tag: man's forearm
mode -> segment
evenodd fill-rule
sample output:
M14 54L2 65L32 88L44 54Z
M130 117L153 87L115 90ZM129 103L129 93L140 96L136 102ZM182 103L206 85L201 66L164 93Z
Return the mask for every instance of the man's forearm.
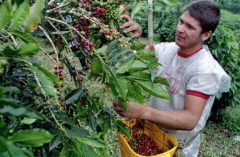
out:
M156 109L146 106L142 109L144 109L142 116L139 118L144 119L146 119L151 121L164 128L176 130L191 130L195 127L196 123L196 120L193 119L194 115L189 111L185 110L171 111L165 111Z

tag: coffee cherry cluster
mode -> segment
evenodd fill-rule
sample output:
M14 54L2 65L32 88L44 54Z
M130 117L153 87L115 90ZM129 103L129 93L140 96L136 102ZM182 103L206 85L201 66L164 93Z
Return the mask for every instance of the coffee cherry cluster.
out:
M91 52L92 49L94 45L94 43L88 40L82 39L81 38L80 42L75 45L75 50L82 50L80 49L87 50L84 52Z
M79 100L80 103L84 103L86 101L86 97L80 97Z
M50 6L50 9L53 9L57 7L58 6L57 3L53 2Z
M144 133L143 134L135 135L128 143L132 149L133 150L138 154L145 156L152 156L157 155L163 152L160 150L159 149L153 140L148 136Z
M63 80L64 78L62 74L63 70L62 72L63 68L63 65L61 64L57 65L56 63L54 66L54 75L58 76L60 80ZM61 94L58 94L59 98L58 96L59 100L59 104L63 107L65 106L65 101L64 103L63 98ZM63 82L60 86L54 82L54 86L57 90L58 91L62 90L60 89L64 87Z

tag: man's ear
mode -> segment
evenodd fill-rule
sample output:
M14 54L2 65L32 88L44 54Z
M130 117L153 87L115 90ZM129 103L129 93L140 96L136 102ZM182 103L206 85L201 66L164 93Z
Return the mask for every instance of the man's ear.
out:
M212 35L212 31L208 31L208 32L203 33L202 38L203 41L205 41Z

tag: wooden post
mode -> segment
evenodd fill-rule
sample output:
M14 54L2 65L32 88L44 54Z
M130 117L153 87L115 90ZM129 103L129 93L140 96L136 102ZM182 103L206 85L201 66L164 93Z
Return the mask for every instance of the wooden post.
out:
M149 45L153 45L153 13L151 10L148 14L148 43ZM152 10L152 0L148 0L148 3L151 7Z

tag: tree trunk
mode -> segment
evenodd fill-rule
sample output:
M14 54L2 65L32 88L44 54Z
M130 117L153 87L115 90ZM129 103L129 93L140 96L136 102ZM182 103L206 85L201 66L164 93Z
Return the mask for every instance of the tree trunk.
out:
M153 44L153 14L151 10L148 14L148 44L151 45ZM152 10L152 0L148 0L148 3L151 7Z

